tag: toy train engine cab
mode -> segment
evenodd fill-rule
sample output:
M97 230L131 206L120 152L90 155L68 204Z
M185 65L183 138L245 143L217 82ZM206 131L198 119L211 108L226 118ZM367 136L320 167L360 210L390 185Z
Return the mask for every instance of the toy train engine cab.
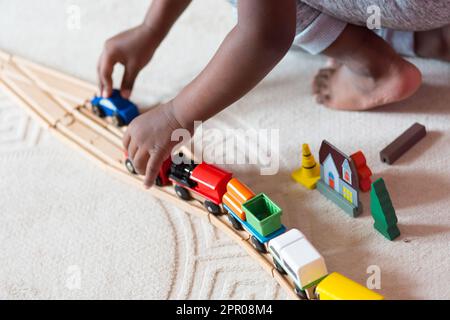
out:
M251 241L256 250L262 253L267 252L266 244L272 239L285 232L286 228L281 223L281 216L282 210L268 197L264 194L255 195L251 190L237 179L233 178L227 183L227 191L223 197L223 207L228 213L228 219L233 227L238 230L245 229L251 236Z
M226 191L226 185L232 177L232 174L213 165L205 163L196 164L192 161L184 162L185 163L178 164L172 163L170 171L169 178L174 184L177 196L185 200L189 200L192 198L191 193L192 192L204 198L204 205L207 210L214 215L218 215L222 212L221 209L222 198Z
M155 185L160 187L171 184L171 183L168 176L169 176L170 170L172 164L171 157L168 157L163 163L160 169L155 181ZM125 166L126 168L131 174L136 175L137 173L131 159L128 158L128 153L129 152L125 151Z
M295 286L295 291L300 298L305 299L314 299L314 289L319 282L328 274L324 258L321 255L299 230L295 229L291 229L283 234L269 241L268 245L270 254L271 254L276 268L281 274L286 274L292 279Z
M94 114L101 118L107 117L111 118L112 122L115 126L120 127L128 124L135 118L139 115L139 112L137 106L129 100L122 98L119 90L113 90L112 94L109 98L105 98L97 96L93 98L90 102L91 107Z
M336 272L333 272L322 280L317 286L315 290L315 294L317 299L322 300L382 300L385 298L383 296L375 292Z

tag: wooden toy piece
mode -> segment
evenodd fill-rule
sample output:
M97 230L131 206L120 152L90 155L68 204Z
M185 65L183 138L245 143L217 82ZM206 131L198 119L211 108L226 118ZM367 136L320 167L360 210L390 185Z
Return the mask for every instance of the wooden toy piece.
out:
M38 86L47 91L53 95L62 97L72 101L73 105L82 105L87 97L92 97L97 90L96 86L65 74L24 59L13 55L12 59L14 63L34 81L35 81Z
M100 135L89 127L88 127L71 116L66 119L72 119L72 122L61 121L56 124L56 128L62 133L69 137L77 143L96 155L104 161L119 168L122 168L122 150L114 144Z
M75 110L72 111L75 116L77 116L77 113L80 113L84 119L89 120L92 122L96 123L98 125L103 127L108 130L111 134L115 135L122 145L121 140L122 142L123 133L120 129L111 124L110 124L102 118L100 118L94 115L91 110L89 110L83 105L81 106L77 106Z
M385 298L383 296L375 292L340 274L335 271L324 278L317 286L315 290L316 295L319 300L382 300Z
M99 96L95 96L90 102L93 111L99 118L109 117L115 127L121 127L128 124L135 118L139 115L139 111L136 105L129 100L125 99L121 96L120 90L115 89L110 97L106 98Z
M4 60L0 58L0 69L1 77L7 77L12 79L22 81L20 82L30 83L32 82L22 70L17 66L13 63L11 59Z
M324 139L319 151L320 173L320 179L317 183L317 190L330 200L334 202L348 214L353 217L358 216L362 211L362 205L359 199L359 184L358 173L352 158L347 156Z
M279 229L281 225L281 218L282 210L265 194L261 193L244 203L242 207L246 214L246 219L253 227L257 232L264 236L268 236Z
M0 78L0 88L15 102L24 109L27 114L34 119L44 128L49 128L50 124L42 117L42 115L35 111L24 99L7 84Z
M315 286L327 275L327 268L324 259L320 254L304 236L298 229L292 229L268 242L269 251L273 258L277 269L281 272L285 272L294 282L297 294L302 298L306 298L305 290Z
M362 192L366 192L370 191L371 184L372 182L371 180L372 172L368 166L367 167L366 159L362 151L359 151L351 155L351 157L354 163L357 170L359 183L359 187Z
M423 138L426 136L426 127L418 123L415 123L403 133L390 144L381 151L380 154L381 161L388 164L392 164L405 153Z
M155 185L159 187L165 186L171 184L169 178L170 171L172 164L171 156L169 156L163 163L159 171L155 181ZM137 175L137 173L134 166L132 161L128 158L128 151L125 151L124 154L125 162L125 166L129 173L134 174L132 175Z
M317 165L313 155L312 155L308 144L303 144L302 149L302 159L301 168L293 172L292 175L293 179L304 186L309 189L315 189L317 181L320 179L320 167Z
M92 117L87 117L83 114L80 112L78 108L74 108L71 113L76 119L76 120L81 122L87 126L94 130L99 134L105 137L110 141L120 148L123 148L123 144L122 139L113 133L105 126L100 122L98 122L92 119Z
M248 232L250 241L253 247L262 254L267 252L266 243L272 239L285 232L286 228L281 223L281 209L265 195L261 194L257 196L250 189L237 179L233 178L227 184L227 190L222 199L224 208L228 215L228 220L235 230L244 230Z
M227 206L242 220L246 220L246 216L244 211L242 208L242 204L254 197L256 195L250 189L236 178L232 178L227 185L227 191L224 195L222 199L223 203Z
M228 182L232 178L232 174L222 169L210 164L204 163L196 164L191 161L178 164L172 164L169 176L170 181L174 184L176 193L181 199L188 200L191 198L192 194L196 194L205 199L204 204L205 208L211 213L217 215L221 213L222 198L226 191L226 186Z
M400 235L400 231L397 225L398 220L388 192L384 181L381 177L372 184L372 190L370 196L370 204L372 217L374 218L374 228L391 241Z
M317 190L324 196L329 200L333 202L351 217L355 218L361 214L363 210L363 206L361 202L357 207L351 204L336 192L323 182L320 179L317 183Z

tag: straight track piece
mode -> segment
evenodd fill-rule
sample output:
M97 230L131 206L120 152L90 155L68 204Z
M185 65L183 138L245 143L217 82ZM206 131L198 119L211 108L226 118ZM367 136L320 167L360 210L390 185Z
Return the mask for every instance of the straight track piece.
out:
M111 142L121 149L123 148L122 139L120 138L105 127L92 119L93 118L87 117L77 109L72 110L72 114L76 119L92 129L100 135L101 135L105 137Z
M49 68L47 68L19 57L13 56L12 59L29 77L37 82L41 86L45 87L50 93L64 97L74 102L75 105L82 104L86 99L86 97L92 97L98 88L94 85Z
M0 59L0 76L3 77L7 77L27 83L31 83L32 82L28 77L28 76L21 71L12 61L13 60L4 60Z
M56 128L80 145L91 152L98 155L99 158L113 166L120 167L122 166L123 157L121 149L100 135L90 128L78 121L71 115L73 121L68 123L64 120L57 123Z
M43 119L51 125L49 126L55 126L57 122L63 118L68 113L63 108L46 94L34 85L14 80L8 77L3 77L2 79L14 92L31 106L35 112L39 114Z
M40 123L43 127L48 129L48 128L52 126L50 124L39 112L29 105L27 101L22 98L20 94L19 94L0 78L0 86L3 90L9 97L26 111L29 115L31 117Z
M113 125L109 123L103 119L96 116L89 110L83 106L78 106L76 110L79 113L85 118L89 119L90 120L94 123L106 129L112 134L116 136L121 141L123 136L123 132L119 129Z

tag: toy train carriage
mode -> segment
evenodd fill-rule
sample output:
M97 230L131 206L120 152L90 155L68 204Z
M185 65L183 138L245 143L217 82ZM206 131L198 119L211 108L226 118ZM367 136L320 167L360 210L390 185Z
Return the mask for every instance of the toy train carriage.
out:
M221 213L222 198L226 191L226 186L232 177L232 174L213 165L205 163L196 164L190 160L188 163L176 164L172 163L169 178L174 184L176 193L179 197L185 200L191 199L190 191L205 198L204 204L205 208L212 214L217 215Z
M213 165L205 163L196 164L191 160L187 160L181 152L179 156L183 161L179 164L172 162L170 157L164 162L157 176L155 184L159 187L173 183L175 191L178 197L184 200L188 200L192 199L191 192L201 196L204 200L204 205L208 212L217 215L221 213L222 198L226 191L226 186L232 177L232 174ZM125 153L126 160L125 163L126 167L131 174L137 174L132 162L128 157L127 153Z
M333 272L322 280L316 287L315 291L315 295L317 299L322 300L382 300L385 298L383 296L365 287L342 275L336 272Z
M269 252L272 256L275 267L280 273L288 275L293 281L297 295L303 299L338 300L379 300L384 299L382 295L372 291L367 288L340 274L335 272L328 275L327 269L324 258L321 255L299 230L292 229L268 242Z
M168 177L170 172L170 169L172 164L171 157L170 157L164 161L159 171L154 184L160 187L170 184L170 181ZM129 152L125 151L125 166L130 173L136 175L137 173L135 168L132 162L128 157L128 153Z
M272 256L275 267L280 273L288 275L293 281L297 295L304 299L308 298L306 292L310 288L308 292L309 298L312 298L312 293L314 288L328 273L324 258L322 256L298 229L292 229L269 241L268 246L269 252Z
M233 178L227 183L227 191L223 197L223 207L228 213L228 218L233 227L238 230L245 229L251 236L252 243L256 250L263 253L267 252L266 245L270 240L285 232L286 228L281 223L281 216L282 210L264 194L255 195L251 190L237 179Z

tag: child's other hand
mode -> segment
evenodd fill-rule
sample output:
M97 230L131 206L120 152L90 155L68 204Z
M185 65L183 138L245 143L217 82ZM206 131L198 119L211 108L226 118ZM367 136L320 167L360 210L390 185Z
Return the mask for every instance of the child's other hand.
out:
M137 173L146 177L144 183L147 188L152 186L156 178L164 160L168 158L171 153L172 149L179 141L171 141L171 136L173 131L182 127L173 115L171 102L154 108L142 114L131 122L124 136L123 144L128 153L128 157L132 162Z
M104 48L99 60L97 69L99 81L100 94L105 97L109 97L112 93L113 88L112 77L114 67L118 62L125 66L125 70L121 86L121 95L127 99L129 98L136 78L141 69L150 61L157 46L157 42L154 38L149 28L144 25L130 29L115 36L106 41Z

